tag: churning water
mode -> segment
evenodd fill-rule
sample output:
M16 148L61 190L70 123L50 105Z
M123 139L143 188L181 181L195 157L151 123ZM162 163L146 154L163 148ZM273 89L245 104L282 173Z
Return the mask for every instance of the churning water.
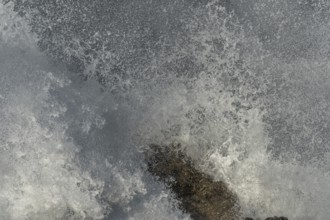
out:
M238 196L243 216L262 217L280 215L299 220L327 220L330 214L330 3L325 0L230 0L224 1L170 0L120 0L77 1L73 0L35 1L4 0L0 7L0 220L52 219L190 219L188 214L182 213L175 198L164 185L147 174L142 152L151 144L180 143L184 151L195 161L197 168L218 180L225 181Z

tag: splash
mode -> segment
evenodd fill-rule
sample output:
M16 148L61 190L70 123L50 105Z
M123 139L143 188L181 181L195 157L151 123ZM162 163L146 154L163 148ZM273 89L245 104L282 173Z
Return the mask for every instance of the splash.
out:
M328 22L328 4L323 1L234 1L201 3L197 1L175 1L171 4L158 1L102 1L92 2L60 1L55 2L10 1L0 7L1 124L1 171L6 174L1 178L0 205L4 219L68 219L81 218L104 219L149 219L156 215L164 219L190 219L178 209L176 200L166 188L147 173L141 152L151 143L166 145L177 142L195 163L198 169L218 180L225 181L237 195L244 215L259 217L284 215L292 219L326 219L329 214L329 148L328 143L329 107Z

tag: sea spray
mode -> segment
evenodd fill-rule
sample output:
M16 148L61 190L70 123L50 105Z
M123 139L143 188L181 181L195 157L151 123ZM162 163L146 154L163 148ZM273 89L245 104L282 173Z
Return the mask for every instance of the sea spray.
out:
M21 176L25 178L25 167L32 165L38 175L66 180L65 191L56 191L54 199L44 192L38 195L49 208L42 207L36 200L29 200L33 208L25 208L21 205L24 198L36 198L35 194L25 197L19 192L36 192L23 187L29 186L35 189L62 188L62 184L48 183L40 187L31 176L10 193L1 192L1 208L4 218L14 219L27 218L51 218L82 216L98 219L149 219L155 214L165 219L189 219L178 208L175 200L166 188L147 174L141 152L151 144L181 143L182 150L197 163L196 168L219 180L223 180L236 193L245 214L254 217L284 215L292 219L326 219L329 214L329 149L328 143L329 76L327 37L328 7L325 1L281 1L275 4L271 1L231 1L222 6L216 1L206 3L174 1L174 5L154 0L113 2L65 1L48 2L38 1L14 1L1 8L1 38L6 46L2 46L1 81L4 127L12 137L20 137L14 146L9 146L9 135L2 138L9 153L0 158L4 169L20 171L5 181L7 188ZM9 162L7 158L27 142L23 152L30 157L19 162ZM49 157L68 166L52 163L51 171L44 172L41 158ZM41 137L62 145L61 152L43 142ZM35 48L35 40L40 50L24 54L27 46ZM22 32L18 27L32 31L37 37L27 31ZM10 113L17 119L8 122ZM16 25L15 18L24 23ZM18 34L12 34L12 30L19 30ZM46 53L50 61L43 57ZM56 210L48 213L44 210Z

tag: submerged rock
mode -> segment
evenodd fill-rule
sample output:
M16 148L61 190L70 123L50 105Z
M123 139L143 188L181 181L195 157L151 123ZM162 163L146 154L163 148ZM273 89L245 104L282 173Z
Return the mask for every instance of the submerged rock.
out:
M248 220L254 220L254 218L243 218L241 215L237 196L229 190L225 183L220 181L215 181L209 176L197 170L193 165L190 159L179 150L179 146L173 145L169 147L156 145L151 145L146 154L147 167L149 172L167 185L177 197L180 202L180 208L185 212L190 213L192 219L197 220L237 220L241 219ZM266 218L265 220L289 220L285 217L275 217Z

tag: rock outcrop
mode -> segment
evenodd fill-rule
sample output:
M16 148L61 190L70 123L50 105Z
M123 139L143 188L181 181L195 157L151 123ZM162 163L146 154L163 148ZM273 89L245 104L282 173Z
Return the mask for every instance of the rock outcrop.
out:
M178 149L174 146L170 148L161 147L156 145L152 145L147 157L148 167L150 173L158 177L161 181L165 182L176 195L181 203L181 209L191 214L192 219L205 220L234 220L239 219L239 208L235 194L232 193L223 182L215 182L208 176L195 169L191 162L179 151L175 151Z
M151 145L149 150L146 153L146 159L149 172L167 185L177 197L180 202L180 208L185 212L190 213L192 219L197 220L238 220L242 219L247 220L255 220L252 218L243 218L240 212L240 208L238 204L238 200L235 194L229 190L225 183L219 181L215 181L209 176L197 170L193 165L190 159L179 150L179 146L171 145L173 146L168 147L156 145ZM285 217L269 217L264 220L289 220Z

